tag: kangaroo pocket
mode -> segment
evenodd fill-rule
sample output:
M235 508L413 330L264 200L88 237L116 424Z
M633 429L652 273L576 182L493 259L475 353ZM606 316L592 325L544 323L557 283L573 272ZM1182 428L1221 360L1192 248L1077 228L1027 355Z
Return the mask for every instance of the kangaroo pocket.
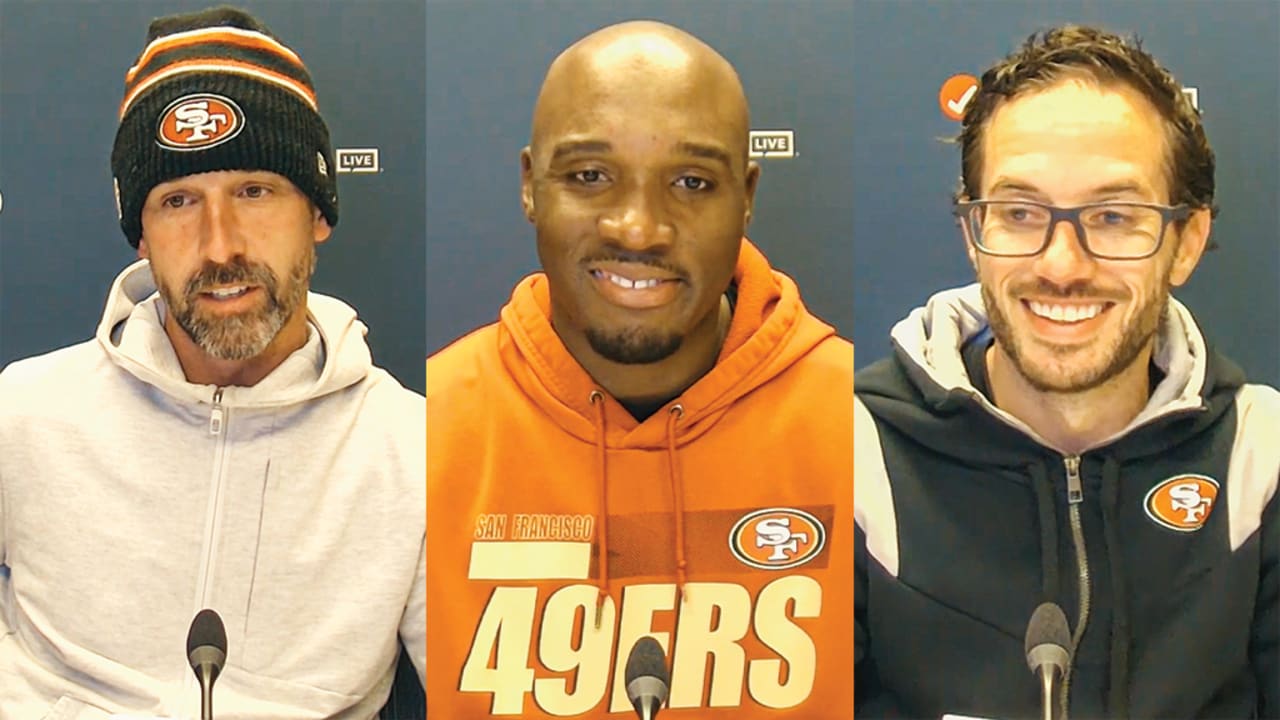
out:
M293 720L305 718L371 718L378 709L377 698L385 696L385 689L389 686L390 678L384 683L375 685L367 696L334 692L300 683L277 679L248 672L232 665L227 667L218 683L228 683L225 687L215 689L215 693L222 689L224 695L215 702L215 717L221 717L220 713L225 712L227 717L240 717L267 720Z
M881 682L891 694L909 703L905 709L911 717L937 717L947 714L987 717L1031 717L1039 707L1039 689L1023 658L1023 639L1001 629L992 619L961 612L887 574L877 564L869 577L868 606L870 625L874 630L869 642Z
M42 720L111 720L116 717L104 711L67 696L62 696L52 707L47 714L43 716Z
M1130 656L1130 700L1132 717L1250 717L1255 705L1256 682L1248 654L1259 575L1258 543L1256 536L1232 554L1222 553L1215 567L1198 567L1178 575L1163 587L1151 582L1136 601L1136 612L1131 613L1132 633Z
M246 608L245 635L241 650L230 652L230 662L252 673L343 695L364 695L393 666L398 654L397 634L417 558L421 535L386 533L387 528L395 529L393 518L373 517L359 504L360 477L329 477L273 458L267 473ZM414 562L405 567L406 548L411 543Z

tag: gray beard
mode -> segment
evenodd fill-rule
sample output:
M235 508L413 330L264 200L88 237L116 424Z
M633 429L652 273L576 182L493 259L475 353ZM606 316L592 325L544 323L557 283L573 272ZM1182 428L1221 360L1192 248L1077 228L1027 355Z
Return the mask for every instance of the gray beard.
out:
M311 247L291 270L287 283L283 286L268 267L258 264L251 265L241 261L218 266L207 265L189 280L181 297L176 296L165 283L155 280L163 301L179 326L209 356L221 360L236 361L250 359L263 353L287 322L303 305L315 264L315 249ZM266 303L262 308L229 317L217 317L199 313L195 303L200 292L214 285L243 283L260 285L266 295Z

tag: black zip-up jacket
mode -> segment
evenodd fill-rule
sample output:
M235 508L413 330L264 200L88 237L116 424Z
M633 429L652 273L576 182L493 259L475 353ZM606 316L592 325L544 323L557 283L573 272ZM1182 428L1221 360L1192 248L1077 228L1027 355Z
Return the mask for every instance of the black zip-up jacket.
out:
M985 350L990 341L978 287L942 292L893 329L895 355L855 375L856 718L939 718L946 714L1002 719L1040 717L1040 686L1024 659L1024 636L1032 612L1043 600L1059 603L1078 642L1068 677L1070 718L1280 718L1280 519L1276 490L1280 469L1280 392L1246 382L1240 369L1209 349L1189 312L1172 298L1156 342L1150 404L1124 431L1077 455L1062 454L1020 421L994 407L985 393Z

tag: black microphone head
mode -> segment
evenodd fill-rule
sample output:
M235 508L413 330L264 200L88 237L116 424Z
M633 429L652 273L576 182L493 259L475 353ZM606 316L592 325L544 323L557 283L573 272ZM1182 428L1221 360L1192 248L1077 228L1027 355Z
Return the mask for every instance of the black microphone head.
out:
M220 617L214 610L206 608L198 612L190 626L187 641L187 653L189 661L195 670L197 663L192 657L195 650L202 647L211 647L217 649L225 657L227 646L227 639L224 625Z
M1034 647L1045 644L1054 644L1070 651L1072 643L1069 627L1063 610L1056 603L1046 602L1039 605L1034 612L1028 625L1025 637L1024 651L1029 654Z
M1063 610L1056 603L1046 602L1036 608L1028 625L1025 637L1024 646L1028 667L1035 673L1040 673L1043 668L1045 672L1064 673L1069 666L1074 649L1068 624Z
M660 644L652 636L645 636L636 641L629 654L625 670L626 690L628 700L642 719L649 720L656 717L661 707L668 697L670 681L670 676L666 665L665 654Z
M646 636L639 639L633 647L628 657L625 672L625 682L629 685L639 677L653 677L658 679L665 685L669 686L670 678L666 663L665 653L657 640L650 636Z

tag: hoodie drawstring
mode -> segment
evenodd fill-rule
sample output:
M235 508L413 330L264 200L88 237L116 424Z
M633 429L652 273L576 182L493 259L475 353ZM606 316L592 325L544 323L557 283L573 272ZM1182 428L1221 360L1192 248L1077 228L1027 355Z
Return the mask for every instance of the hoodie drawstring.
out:
M1042 580L1042 601L1058 602L1060 587L1058 541L1058 526L1053 491L1046 468L1040 463L1034 463L1028 466L1036 499L1040 528L1040 545Z
M608 570L609 566L608 555L607 484L604 395L598 390L592 390L588 400L595 410L596 418L596 441L600 487L599 496L599 517L598 524L599 546L598 569L599 574L598 591L594 625L597 630L601 627L604 602L610 591Z
M1102 495L1102 523L1112 588L1113 606L1110 645L1111 664L1109 697L1107 706L1109 718L1127 718L1129 710L1127 704L1129 679L1129 616L1123 564L1117 533L1119 522L1117 515L1119 476L1119 464L1112 456L1104 457Z
M607 479L606 458L607 454L604 396L601 391L593 390L588 398L595 411L597 461L600 484L598 532L599 541L598 570L599 575L595 619L595 629L601 628L604 603L610 592L608 542ZM687 565L685 541L683 485L676 454L676 424L683 415L683 405L677 404L670 408L667 423L667 460L674 505L676 579L677 602L681 602L686 599Z
M668 415L667 430L669 473L671 484L674 508L675 538L675 553L677 586L676 591L677 603L682 602L686 599L686 563L684 532L684 497L682 481L677 460L675 428L684 411L682 405L676 404L671 407Z

